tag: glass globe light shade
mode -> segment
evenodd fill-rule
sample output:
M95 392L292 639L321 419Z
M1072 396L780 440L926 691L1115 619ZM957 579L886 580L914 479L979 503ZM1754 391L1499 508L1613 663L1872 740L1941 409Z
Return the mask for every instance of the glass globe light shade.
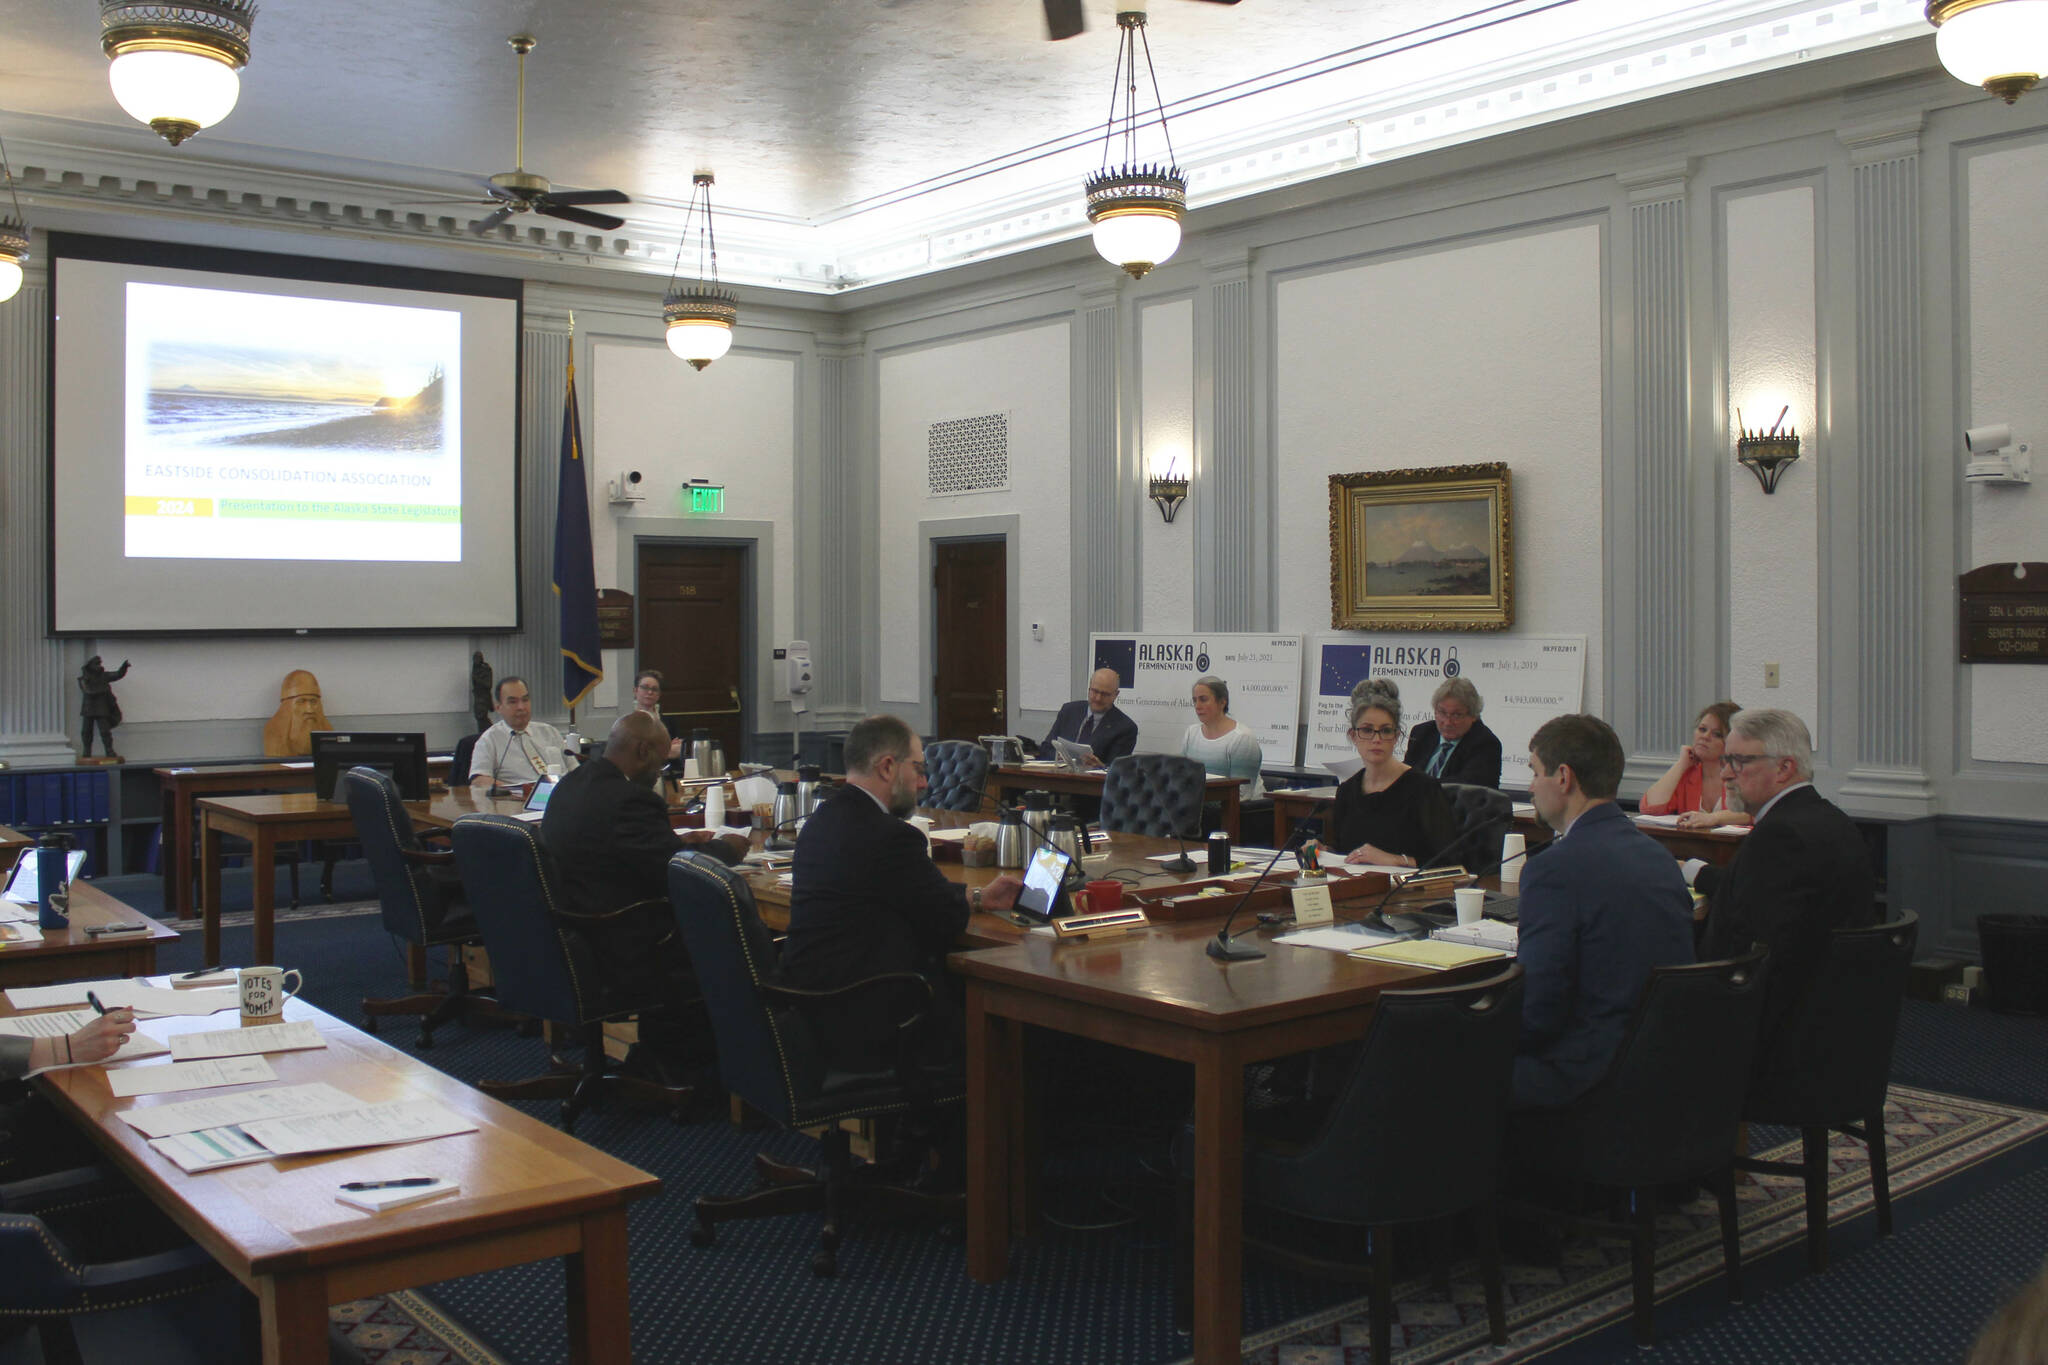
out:
M138 48L120 52L112 58L109 74L113 95L124 110L175 145L198 130L219 122L234 109L239 93L238 69L223 58L185 50Z
M1095 248L1102 257L1136 277L1170 258L1177 249L1182 236L1180 215L1176 208L1163 205L1107 210L1095 218L1092 235Z
M1928 19L1937 24L1937 55L1950 74L1969 84L1981 86L2011 103L2037 83L2048 67L2048 0L1982 0L1974 4L1961 4L1954 0L1937 0L1928 6Z
M17 261L5 255L0 255L0 302L4 302L12 298L18 292L23 280L23 270Z
M667 324L666 343L673 354L700 370L727 353L733 341L732 326L727 322L702 319L680 319Z

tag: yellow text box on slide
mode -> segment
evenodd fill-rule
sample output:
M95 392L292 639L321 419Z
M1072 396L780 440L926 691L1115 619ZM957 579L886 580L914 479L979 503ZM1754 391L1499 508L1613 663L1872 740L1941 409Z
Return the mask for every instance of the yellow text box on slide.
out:
M125 514L130 516L193 517L211 517L215 515L214 500L210 498L174 498L131 496L125 497Z

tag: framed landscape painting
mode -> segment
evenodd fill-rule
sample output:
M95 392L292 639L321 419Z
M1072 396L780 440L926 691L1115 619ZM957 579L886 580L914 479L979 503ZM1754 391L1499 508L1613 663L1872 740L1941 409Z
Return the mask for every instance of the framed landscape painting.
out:
M1504 630L1513 622L1509 467L1505 463L1482 464L1329 476L1332 626L1339 629Z

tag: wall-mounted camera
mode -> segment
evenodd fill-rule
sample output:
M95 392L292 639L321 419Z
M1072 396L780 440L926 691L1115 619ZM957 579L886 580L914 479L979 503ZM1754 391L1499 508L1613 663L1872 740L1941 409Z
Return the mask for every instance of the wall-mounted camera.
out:
M645 493L641 491L644 475L638 470L626 470L606 484L609 500L614 505L626 505L645 500Z
M1972 457L1965 463L1964 476L1967 482L1982 485L2025 485L2030 483L2031 462L2028 445L2021 443L2015 447L2011 427L2005 423L1968 428L1963 432L1963 443Z

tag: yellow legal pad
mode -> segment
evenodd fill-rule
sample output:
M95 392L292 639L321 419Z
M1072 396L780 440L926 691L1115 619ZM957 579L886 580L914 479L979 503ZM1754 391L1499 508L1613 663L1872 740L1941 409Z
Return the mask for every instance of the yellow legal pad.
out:
M1427 939L1362 947L1351 951L1351 957L1425 968L1433 970L1446 970L1485 960L1508 957L1502 950Z

